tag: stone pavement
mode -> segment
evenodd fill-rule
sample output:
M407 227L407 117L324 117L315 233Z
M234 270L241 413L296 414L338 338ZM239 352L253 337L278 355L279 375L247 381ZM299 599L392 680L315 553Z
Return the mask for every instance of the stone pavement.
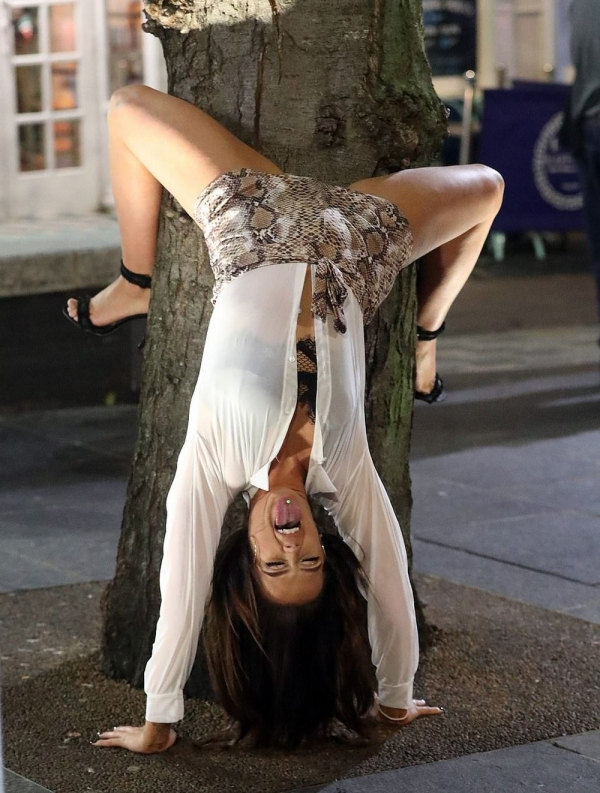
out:
M449 391L448 400L434 409L419 405L415 413L412 470L414 499L413 528L415 569L600 623L600 377L595 325L566 328L510 331L501 334L463 335L440 340L440 363Z
M105 580L112 577L127 475L134 441L137 410L136 406L117 406L113 408L86 408L34 413L0 417L0 532L3 552L0 558L0 591L46 587L93 580Z
M439 368L447 383L449 399L439 406L417 405L412 456L414 499L413 539L416 570L600 624L600 389L599 356L591 302L591 283L582 275L541 278L480 280L462 295L452 328L439 341ZM128 466L135 434L136 408L123 405L0 416L0 533L3 553L0 557L0 592L106 579L112 575ZM592 734L506 749L328 785L322 791L432 791L494 793L507 790L588 791L600 789L600 738ZM8 781L8 793L40 790L12 777ZM559 317L538 312L547 295L546 309L557 303ZM496 301L482 309L471 302L485 294ZM484 332L473 333L473 316L480 313ZM490 326L490 317L503 317L504 327ZM499 311L508 293L515 299Z
M50 793L51 792L37 784L7 769L4 769L4 792L0 783L0 793Z
M598 793L600 778L600 731L483 753L468 755L455 759L408 767L364 777L350 779L296 791L294 793L510 793L514 791L540 791L547 793Z

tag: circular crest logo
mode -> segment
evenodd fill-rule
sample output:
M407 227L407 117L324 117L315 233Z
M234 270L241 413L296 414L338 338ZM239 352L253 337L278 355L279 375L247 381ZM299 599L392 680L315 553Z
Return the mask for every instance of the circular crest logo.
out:
M573 156L567 151L561 148L558 142L558 135L563 119L563 112L554 115L543 127L534 148L533 157L533 173L535 185L544 201L557 210L570 211L580 211L583 206L583 199L581 183L577 166Z

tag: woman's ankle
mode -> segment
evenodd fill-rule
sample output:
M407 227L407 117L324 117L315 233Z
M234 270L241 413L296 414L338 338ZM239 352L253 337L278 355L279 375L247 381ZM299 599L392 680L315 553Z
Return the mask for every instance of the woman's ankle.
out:
M143 287L133 283L121 275L119 275L117 279L117 284L120 291L131 296L133 298L139 297L139 296L148 291L148 287Z

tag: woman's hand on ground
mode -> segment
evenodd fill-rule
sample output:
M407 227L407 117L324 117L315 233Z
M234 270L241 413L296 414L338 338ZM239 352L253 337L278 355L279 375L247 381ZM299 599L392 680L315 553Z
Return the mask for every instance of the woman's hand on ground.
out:
M142 727L120 726L98 734L98 738L92 745L102 747L118 747L127 749L133 752L145 754L159 753L168 750L175 742L177 735L169 724L160 724L148 722Z
M380 722L388 725L401 727L406 726L419 717L438 715L444 712L443 708L432 706L428 706L424 700L413 700L411 707L407 709L392 708L381 705L377 699L374 708L375 718Z

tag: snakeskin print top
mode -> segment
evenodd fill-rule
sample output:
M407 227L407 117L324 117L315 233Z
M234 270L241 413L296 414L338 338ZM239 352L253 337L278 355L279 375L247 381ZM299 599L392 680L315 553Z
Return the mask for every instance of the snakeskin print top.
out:
M376 310L390 290L400 269L407 264L412 248L412 235L406 219L394 204L383 198L340 187L332 186L311 178L284 174L275 175L242 169L226 173L214 180L201 194L195 203L194 218L203 230L216 282L213 297L214 303L226 282L243 273L267 265L301 262L316 265L312 306L313 314L324 321L326 314L333 314L335 330L346 332L343 305L350 287L361 306L365 325L371 320Z

